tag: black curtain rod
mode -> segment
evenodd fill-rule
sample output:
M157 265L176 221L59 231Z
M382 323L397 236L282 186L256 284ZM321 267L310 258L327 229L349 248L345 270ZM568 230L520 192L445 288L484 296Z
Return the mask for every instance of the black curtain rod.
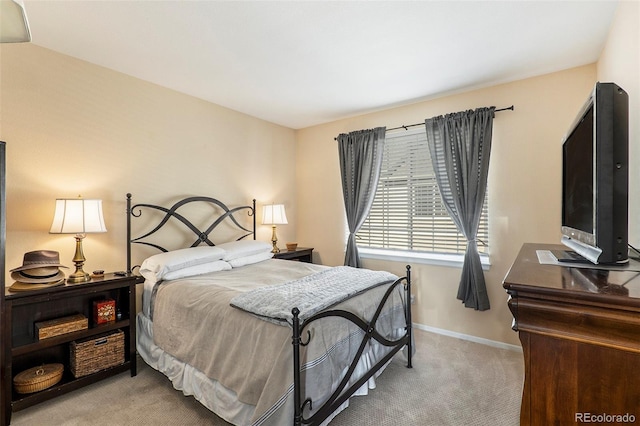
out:
M411 127L417 127L415 126L425 125L424 121L423 123L419 123L408 125L403 125L398 127L387 129L385 130L388 131L402 129L406 130ZM495 112L506 111L504 110L509 110L513 111L514 109L514 105L509 106L511 107L499 108L501 109L496 109Z
M424 121L423 123L419 123L407 125L403 125L398 127L387 129L385 130L388 131L402 129L406 130L411 127L417 127L415 126L425 125ZM509 110L514 111L514 105L510 105L512 106L508 107L497 109L494 111L497 112ZM338 138L334 138L335 141Z

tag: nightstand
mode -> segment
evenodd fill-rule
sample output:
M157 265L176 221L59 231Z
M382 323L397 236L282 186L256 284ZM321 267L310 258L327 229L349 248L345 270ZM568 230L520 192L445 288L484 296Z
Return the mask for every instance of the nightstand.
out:
M278 259L299 261L308 263L312 263L312 256L313 248L298 247L296 250L290 251L285 249L278 253L274 253L274 258Z
M129 371L132 377L137 374L135 334L136 314L136 284L143 282L141 277L133 275L116 276L115 274L106 274L101 278L95 278L88 282L71 284L39 290L20 292L5 291L5 311L3 315L4 323L2 329L2 346L5 353L3 369L6 373L0 393L4 412L3 424L9 424L12 411L18 411L122 372ZM74 342L96 339L97 346L102 336L122 332L124 341L124 362L75 378L71 371L70 345ZM45 363L61 363L64 367L62 380L54 386L38 392L23 394L17 393L13 387L12 380L17 373ZM79 315L87 317L88 327L45 338L39 338L37 323ZM114 300L118 314L114 321L98 324L94 318L94 301Z

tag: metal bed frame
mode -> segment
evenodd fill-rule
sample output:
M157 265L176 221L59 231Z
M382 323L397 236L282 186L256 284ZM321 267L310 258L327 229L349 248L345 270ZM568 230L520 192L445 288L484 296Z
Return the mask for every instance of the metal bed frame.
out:
M403 348L407 348L407 368L412 368L412 350L411 293L411 267L407 265L406 276L398 279L389 286L377 307L374 315L370 321L366 321L351 312L333 309L323 311L310 317L304 321L299 320L300 311L295 306L292 310L293 317L292 332L294 385L294 426L321 424L325 420L373 376L391 360L393 356ZM255 241L256 231L255 198L251 205L230 208L215 198L201 196L182 199L169 208L150 204L132 204L132 195L127 193L127 272L131 273L137 266L131 267L131 252L132 244L140 244L150 246L164 252L169 251L162 246L144 240L161 229L172 218L177 220L196 235L196 239L190 247L195 247L201 244L215 245L209 236L214 229L226 219L231 220L242 234L237 240L252 236ZM327 401L311 416L305 418L305 409L313 410L313 402L309 397L303 401L300 356L300 348L310 344L311 332L306 329L306 336L303 341L304 330L312 323L326 317L340 317L351 322L364 331L358 350L337 388L332 393ZM404 296L405 333L397 340L388 340L376 331L376 323L388 298L398 286L403 286ZM193 202L209 203L220 208L224 213L213 221L202 231L177 210ZM359 379L349 386L349 381L368 343L373 339L391 350ZM165 212L164 216L152 230L139 237L131 238L131 219L141 217L143 208ZM249 229L239 223L233 214L244 212L253 219L253 229Z

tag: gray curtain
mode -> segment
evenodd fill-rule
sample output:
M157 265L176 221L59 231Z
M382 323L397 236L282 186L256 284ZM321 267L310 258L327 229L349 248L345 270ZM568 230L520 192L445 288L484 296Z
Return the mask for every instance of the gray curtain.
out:
M355 131L348 134L341 134L337 137L339 152L339 157L344 201L349 231L344 264L347 266L362 267L356 244L355 234L362 225L370 210L376 192L382 160L386 128L379 127L374 129Z
M465 306L479 310L489 310L490 305L480 258L477 248L476 237L485 197L492 135L492 124L496 108L491 107L450 114L425 120L427 139L439 189L446 207L457 228L468 240L457 298L464 302Z

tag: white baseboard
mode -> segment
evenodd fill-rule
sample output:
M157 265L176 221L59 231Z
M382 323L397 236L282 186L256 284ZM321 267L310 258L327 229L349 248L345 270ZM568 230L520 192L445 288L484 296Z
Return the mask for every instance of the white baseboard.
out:
M473 342L483 344L494 347L513 351L522 352L522 347L518 345L514 345L482 338L474 336L455 332L425 325L416 323L413 323L413 327L422 330L430 332Z

